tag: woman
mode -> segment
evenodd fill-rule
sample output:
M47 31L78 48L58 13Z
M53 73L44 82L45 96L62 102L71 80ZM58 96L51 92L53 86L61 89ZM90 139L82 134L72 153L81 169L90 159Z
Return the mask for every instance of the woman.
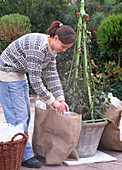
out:
M28 73L30 82L33 88L40 97L45 104L51 105L56 108L58 113L64 113L64 111L69 111L69 107L65 102L65 100L60 80L57 72L56 65L56 57L57 53L64 52L73 45L76 40L76 34L73 29L69 26L64 25L58 21L54 21L48 29L45 34L37 33L33 33L27 34L21 37L10 44L3 52L0 57L0 98L6 120L9 123L16 125L20 123L23 123L25 127L25 131L28 131L28 127L30 119L30 105L29 98L28 85L26 77L26 73ZM33 154L31 145L27 142L22 165L28 167L33 168L37 168L41 167L41 162L36 159ZM41 77L42 73L47 85L50 90L47 90L45 86L43 85Z

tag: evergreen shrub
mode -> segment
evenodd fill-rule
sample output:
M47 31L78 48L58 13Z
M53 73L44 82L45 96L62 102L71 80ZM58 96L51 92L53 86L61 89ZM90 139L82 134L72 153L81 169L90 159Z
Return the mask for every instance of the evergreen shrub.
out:
M23 15L17 14L18 13L14 14L6 15L0 18L0 52L1 54L3 50L11 43L18 38L26 34L26 33L30 33L31 31L31 26L29 18Z
M120 60L120 58L119 58L122 51L122 26L121 28L122 22L122 14L118 15L112 14L114 15L111 15L106 19L102 21L100 25L99 25L97 30L96 32L98 44L99 44L103 52L107 52L110 55L114 56L118 56L118 61L119 59ZM119 66L120 65L120 61L119 60Z

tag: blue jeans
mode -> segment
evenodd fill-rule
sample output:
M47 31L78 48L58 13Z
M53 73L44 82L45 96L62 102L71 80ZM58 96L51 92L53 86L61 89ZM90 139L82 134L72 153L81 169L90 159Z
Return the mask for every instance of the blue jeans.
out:
M4 82L0 81L0 98L1 102L5 117L7 123L11 123L13 125L18 125L19 123L23 123L25 128L24 129L27 133L28 131L28 127L30 120L30 109L29 92L28 83L25 79L24 81L6 82ZM34 156L31 145L30 144L28 140L27 143L23 158L23 161L25 161Z

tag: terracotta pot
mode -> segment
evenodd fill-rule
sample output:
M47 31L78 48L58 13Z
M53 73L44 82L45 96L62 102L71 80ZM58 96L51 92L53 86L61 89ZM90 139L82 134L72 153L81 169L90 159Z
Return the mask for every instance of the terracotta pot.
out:
M99 142L101 138L101 136L105 126L106 126L107 122L107 119L106 121L91 123L82 123L82 128L80 129L82 129L80 134L78 143L76 147L79 157L82 158L94 156L96 153L97 147L98 149Z

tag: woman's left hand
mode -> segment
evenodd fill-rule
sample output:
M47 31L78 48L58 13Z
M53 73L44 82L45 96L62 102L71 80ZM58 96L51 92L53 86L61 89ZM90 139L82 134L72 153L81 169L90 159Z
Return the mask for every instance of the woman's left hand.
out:
M62 101L60 101L63 105L65 108L66 112L69 112L69 107L65 102L63 99Z

